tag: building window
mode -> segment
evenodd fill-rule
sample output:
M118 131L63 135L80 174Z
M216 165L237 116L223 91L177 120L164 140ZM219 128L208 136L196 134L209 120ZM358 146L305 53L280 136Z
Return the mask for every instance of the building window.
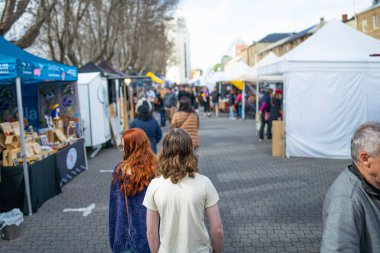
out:
M378 21L379 23L378 19L378 16L379 15L375 14L373 16L373 27L374 29L378 29L379 26Z
M367 20L368 19L364 18L362 20L362 32L367 32Z

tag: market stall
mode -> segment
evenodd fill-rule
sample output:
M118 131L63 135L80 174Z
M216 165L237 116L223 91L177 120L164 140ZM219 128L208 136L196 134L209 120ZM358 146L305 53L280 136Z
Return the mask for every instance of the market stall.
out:
M86 161L83 143L79 137L79 127L80 117L78 113L76 85L72 83L77 80L77 68L49 61L30 54L0 37L0 91L1 95L0 102L0 149L1 153L0 182L0 212L9 210L17 207L30 214L38 209L43 202L60 192L63 185L79 172L73 170L65 175L59 171L57 159L65 149L73 150L66 157L66 163L72 170L77 165L82 172L86 167Z
M99 65L89 62L79 69L78 83L84 134L86 147L92 147L93 151L90 157L94 158L101 148L109 142L114 144L119 147L121 143L121 135L124 130L123 81L123 74L115 69L110 65L104 62ZM99 125L99 121L104 123Z
M370 121L380 121L379 109L380 105L380 59L369 56L380 51L380 42L338 21L330 21L311 37L283 56L276 63L258 69L259 75L273 75L277 74L283 76L284 82L284 122L286 156L305 157L350 158L350 140L354 131L360 124Z

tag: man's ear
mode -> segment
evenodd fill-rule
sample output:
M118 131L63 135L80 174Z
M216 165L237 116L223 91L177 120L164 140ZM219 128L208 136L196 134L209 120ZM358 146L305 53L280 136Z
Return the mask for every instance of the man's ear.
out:
M368 153L364 152L360 152L359 155L360 162L365 166L368 167L370 167L369 158L369 157Z

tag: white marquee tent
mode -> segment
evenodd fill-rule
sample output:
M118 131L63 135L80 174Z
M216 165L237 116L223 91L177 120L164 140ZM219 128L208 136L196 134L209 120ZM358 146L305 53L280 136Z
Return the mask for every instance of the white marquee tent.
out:
M282 76L278 75L265 75L259 76L258 73L257 69L260 67L266 66L278 61L279 57L274 53L273 52L269 52L266 56L253 67L249 68L249 70L237 77L238 79L236 80L241 80L253 82L264 81L270 81L274 82L278 81L282 81Z
M284 102L285 122L286 156L307 157L317 157L346 158L350 157L350 140L355 129L361 124L368 121L380 121L380 58L369 57L370 54L380 53L380 41L364 34L337 21L331 21L323 26L318 32L294 49L283 56L275 63L258 69L259 75L266 75L281 74L284 78Z

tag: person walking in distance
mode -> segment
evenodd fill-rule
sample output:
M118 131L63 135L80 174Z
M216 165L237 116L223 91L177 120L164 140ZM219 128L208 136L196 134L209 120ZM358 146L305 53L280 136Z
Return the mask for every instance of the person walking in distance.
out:
M219 94L218 90L216 86L211 94L212 108L216 116L217 117L218 117L219 109L219 104L220 92Z
M146 101L140 101L136 104L138 104L137 109L137 116L130 124L130 128L139 128L143 130L145 132L149 139L152 149L154 153L157 153L157 145L161 139L162 137L162 133L161 129L157 120L153 117L152 112L153 107L149 101L145 100Z
M274 97L272 98L271 115L271 120L282 120L282 90L280 89L276 89Z
M174 91L174 87L173 89L165 88L166 93L163 100L166 117L168 120L170 125L173 116L175 112L176 108L177 100L176 95Z
M321 253L340 252L352 252L375 253L380 252L380 122L364 124L358 127L354 133L351 142L351 150L352 164L345 168L336 179L326 194L323 209L323 222L324 228L322 238Z
M171 130L164 138L162 150L159 155L159 161L157 171L158 177L152 180L149 186L144 200L143 205L147 207L147 235L150 248L152 253L192 253L196 252L201 253L221 253L223 246L223 229L219 209L217 204L219 199L217 191L210 180L205 176L198 173L198 158L194 151L190 135L183 129L176 128ZM210 227L211 241L204 221L204 216L206 213Z
M208 116L208 117L212 116L210 114L210 95L208 89L205 87L202 91L201 95L204 108L204 116Z
M112 252L123 253L148 253L150 251L146 235L146 209L142 204L148 185L155 175L155 171L157 164L157 159L152 150L147 136L142 129L134 128L126 131L123 136L124 155L123 159L115 168L112 177L109 205L109 241Z
M263 96L261 106L259 110L259 117L261 122L260 126L259 135L259 141L262 141L264 138L264 129L266 124L267 126L267 139L270 140L272 139L272 126L272 122L270 116L272 102L272 94L274 89L271 85L270 87L268 87L266 92Z
M235 110L235 102L236 98L235 89L230 88L232 87L227 87L228 94L227 95L229 102L229 116L230 120L236 120L234 112Z
M182 97L179 104L179 111L174 114L171 125L171 128L181 128L186 130L190 135L191 136L193 145L195 149L199 147L199 143L198 130L200 125L199 122L199 118L192 108L190 99L186 97Z

